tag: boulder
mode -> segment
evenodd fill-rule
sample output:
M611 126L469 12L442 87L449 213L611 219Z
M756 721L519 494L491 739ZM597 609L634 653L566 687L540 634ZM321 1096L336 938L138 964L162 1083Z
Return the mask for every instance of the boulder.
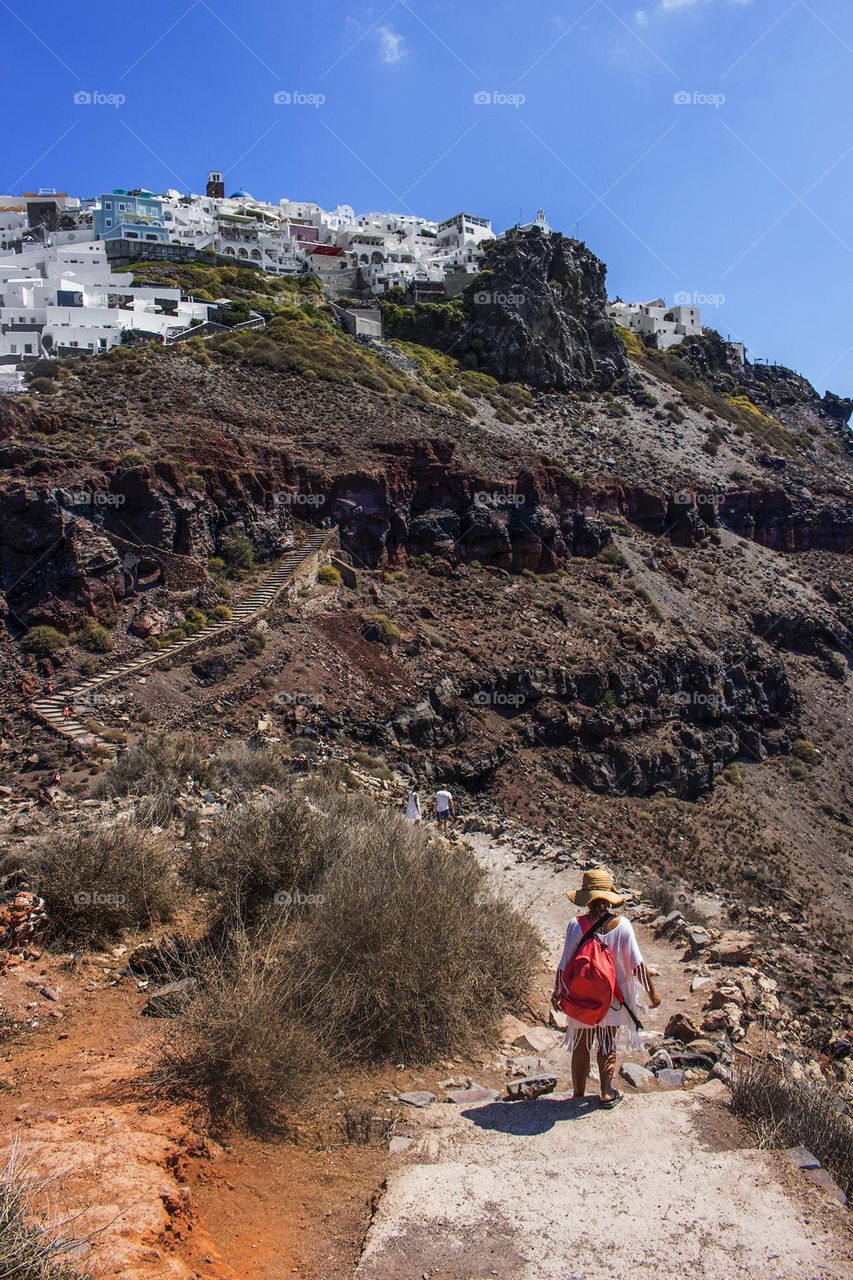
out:
M461 1105L470 1105L497 1101L501 1095L497 1090L475 1085L468 1088L450 1090L447 1095L447 1101Z
M545 1054L554 1049L558 1039L556 1033L544 1027L526 1028L522 1034L517 1036L512 1042L515 1047L538 1054Z
M432 1092L425 1090L416 1090L398 1094L398 1101L406 1105L412 1106L416 1108L425 1108L432 1104L436 1101L436 1096Z
M620 1075L633 1087L638 1090L651 1087L656 1081L655 1074L650 1070L638 1064L630 1062L625 1062L620 1069Z
M731 931L723 934L719 940L711 947L710 959L717 964L734 965L746 963L750 960L754 944L754 939L750 933Z
M539 1076L528 1077L508 1083L506 1091L506 1100L519 1101L529 1101L554 1091L557 1086L557 1077L553 1075L541 1075Z
M659 1083L668 1088L679 1088L683 1087L685 1080L685 1074L683 1070L677 1069L666 1069L656 1073Z
M802 1170L815 1170L821 1168L821 1163L812 1153L802 1146L786 1149L786 1153L796 1167Z
M663 1070L671 1070L673 1067L673 1061L671 1056L666 1050L661 1048L656 1051L649 1060L648 1068L656 1074Z
M665 1036L669 1039L674 1039L686 1044L700 1037L700 1029L689 1015L678 1013L670 1018L665 1030Z
M512 1015L506 1015L501 1021L499 1025L498 1032L501 1043L507 1044L511 1044L515 1043L516 1039L524 1035L528 1029L526 1024L518 1018Z

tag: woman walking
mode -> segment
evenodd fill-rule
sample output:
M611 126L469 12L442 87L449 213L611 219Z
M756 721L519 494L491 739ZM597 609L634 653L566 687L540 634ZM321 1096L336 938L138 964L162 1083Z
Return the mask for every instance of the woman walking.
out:
M585 1097L592 1049L595 1044L600 1082L601 1107L609 1110L620 1104L624 1096L613 1087L617 1050L641 1048L637 1015L638 983L648 993L650 1006L655 1009L661 1002L641 954L631 922L613 911L626 901L617 891L607 867L584 872L581 890L565 894L574 905L587 908L587 915L570 920L552 998L553 1007L567 1014L567 1034L564 1047L572 1051L573 1097Z
M420 798L419 793L415 788L409 788L407 795L404 814L406 819L412 822L417 823L422 820L422 815Z

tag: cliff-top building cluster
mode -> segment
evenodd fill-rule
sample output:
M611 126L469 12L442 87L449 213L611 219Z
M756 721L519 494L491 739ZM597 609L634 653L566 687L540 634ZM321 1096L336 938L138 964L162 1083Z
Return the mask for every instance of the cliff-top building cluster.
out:
M0 365L6 366L5 389L9 389L8 369L29 359L75 351L97 353L117 344L128 330L170 341L211 318L214 307L161 286L130 287L126 269L135 262L158 260L244 265L280 277L313 274L332 297L381 295L399 287L417 301L454 297L480 268L485 244L496 238L490 219L464 211L438 222L413 215L375 212L357 214L349 204L328 211L314 202L285 199L271 205L240 189L227 196L223 173L211 171L203 195L116 188L96 198L80 199L51 190L0 197ZM617 300L609 311L619 323L666 346L702 329L697 307L667 309L664 303L625 304ZM551 228L542 210L530 226L550 235Z

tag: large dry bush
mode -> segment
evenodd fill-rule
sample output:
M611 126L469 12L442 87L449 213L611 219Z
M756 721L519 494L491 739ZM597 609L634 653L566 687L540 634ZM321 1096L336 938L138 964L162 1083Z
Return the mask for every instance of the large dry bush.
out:
M270 911L296 902L299 896L316 894L323 872L358 840L367 815L375 821L375 810L357 797L342 796L324 786L313 786L310 793L291 783L278 796L253 800L229 812L215 828L210 844L198 851L194 860L194 875L199 886L216 890L221 908L229 918L252 925Z
M735 1113L743 1117L756 1133L761 1144L768 1147L806 1147L834 1177L848 1197L853 1199L853 1122L845 1112L840 1099L826 1086L807 1078L799 1071L796 1075L771 1059L749 1059L739 1064L732 1081L732 1106Z
M463 1050L491 1031L503 1012L519 1004L529 990L532 974L540 954L540 943L531 925L510 906L491 895L479 866L466 851L432 839L398 817L374 810L372 821L361 822L357 839L325 872L320 883L320 903L302 914L299 936L301 952L314 967L323 987L323 1009L315 1011L331 1027L340 1050L353 1058L422 1061Z
M210 761L196 749L190 740L161 734L142 738L121 755L97 781L93 790L95 795L105 797L135 797L138 802L138 817L151 824L166 825L175 815L175 800L189 777L206 782L210 771Z
M91 1274L77 1269L69 1260L87 1241L72 1233L70 1222L46 1221L39 1211L50 1190L48 1180L37 1174L32 1163L23 1158L18 1148L13 1147L0 1174L0 1276L5 1280L83 1280Z
M232 930L224 944L203 953L198 969L200 992L183 1016L171 1023L162 1041L153 1075L154 1087L170 1096L202 1106L220 1128L240 1124L257 1130L286 1128L288 1111L308 1095L326 1067L322 1032L311 1028L306 1013L319 991L312 972L290 949L281 924L251 936L239 929Z
M218 889L221 901L195 969L200 991L185 1015L168 1029L155 1074L158 1087L203 1103L220 1124L245 1123L258 1128L280 1126L293 1106L332 1061L425 1061L471 1048L527 995L541 945L530 924L510 906L494 897L473 857L465 850L431 838L362 795L349 795L314 777L303 788L291 783L280 796L245 805L224 816L208 848L199 848L195 873L200 883Z
M68 941L99 945L116 938L125 928L149 926L153 921L169 919L175 909L179 889L166 838L125 822L112 825L94 824L75 833L50 835L35 852L31 867L34 882L46 902L49 932Z

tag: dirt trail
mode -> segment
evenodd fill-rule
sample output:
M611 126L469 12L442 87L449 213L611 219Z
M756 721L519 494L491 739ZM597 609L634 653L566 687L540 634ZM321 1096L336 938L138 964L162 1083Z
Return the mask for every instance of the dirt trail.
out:
M575 1104L568 1095L568 1057L559 1049L548 1058L560 1076L558 1094L528 1104L489 1103L464 1109L438 1104L412 1117L416 1140L391 1176L371 1227L357 1272L358 1280L584 1280L632 1276L660 1280L836 1280L853 1277L853 1247L848 1214L812 1188L782 1155L751 1149L748 1136L719 1099L717 1081L696 1090L631 1094L617 1110L603 1113L592 1101ZM528 908L556 959L569 909L562 893L580 879L577 867L561 873L547 865L518 865L512 855L480 839L477 851L509 897ZM692 996L678 953L638 930L645 956L658 970L663 1006L645 1018L647 1029L659 1030L674 1010L696 1010L702 995Z

